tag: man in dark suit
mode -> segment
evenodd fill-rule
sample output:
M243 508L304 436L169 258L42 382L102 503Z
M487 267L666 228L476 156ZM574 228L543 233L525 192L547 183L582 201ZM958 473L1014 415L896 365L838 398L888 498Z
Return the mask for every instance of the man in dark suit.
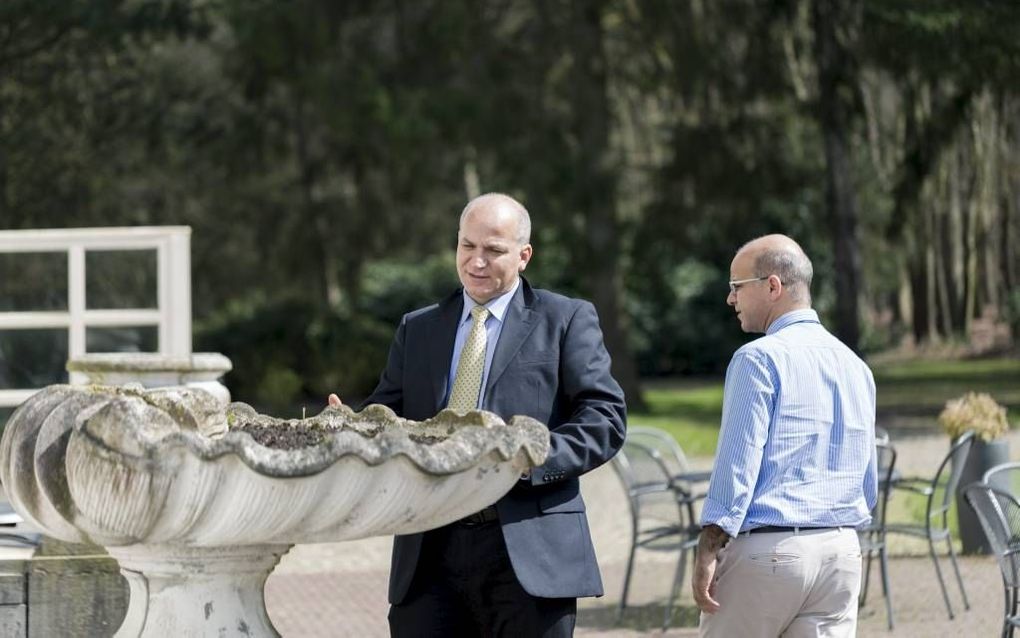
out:
M601 596L603 589L580 490L579 476L608 461L621 447L625 434L625 405L622 390L613 377L595 309L590 303L533 288L521 276L532 255L529 214L519 202L503 194L487 194L470 201L460 217L456 265L463 288L435 305L406 314L398 327L380 383L365 403L382 403L407 419L426 420L447 406L455 410L485 409L506 419L522 413L549 425L551 444L547 461L524 477L496 505L437 530L395 538L389 583L390 627L393 636L571 636L574 628L577 597Z

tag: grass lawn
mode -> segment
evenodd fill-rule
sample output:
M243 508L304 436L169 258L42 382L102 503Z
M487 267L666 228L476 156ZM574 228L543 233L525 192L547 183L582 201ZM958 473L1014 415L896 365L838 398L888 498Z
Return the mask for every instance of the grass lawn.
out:
M945 402L968 391L987 392L1008 409L1012 427L1020 427L1020 359L976 359L951 361L913 361L873 365L878 394L878 422L897 434L913 432L937 431L935 419ZM654 426L669 431L691 456L712 456L715 451L721 414L723 381L719 379L665 381L650 384L644 395L649 406L648 412L630 414L630 425Z

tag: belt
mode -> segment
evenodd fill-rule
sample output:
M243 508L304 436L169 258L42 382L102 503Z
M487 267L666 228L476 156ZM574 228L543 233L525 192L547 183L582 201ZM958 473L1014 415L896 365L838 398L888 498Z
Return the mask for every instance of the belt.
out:
M473 527L483 525L498 520L498 513L494 504L476 513L456 521L457 524L467 527Z
M740 533L746 534L769 533L794 533L812 531L835 530L841 528L835 527L822 527L800 526L762 526L745 531Z

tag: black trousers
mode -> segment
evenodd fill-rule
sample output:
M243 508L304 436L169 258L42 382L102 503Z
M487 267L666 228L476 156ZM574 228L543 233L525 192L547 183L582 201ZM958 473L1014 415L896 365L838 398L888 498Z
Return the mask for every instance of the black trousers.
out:
M390 606L389 618L391 636L398 638L451 637L475 637L569 638L573 633L576 617L576 598L540 598L527 594L515 576L498 521L470 527L456 523L425 533L419 562L408 595L401 604Z

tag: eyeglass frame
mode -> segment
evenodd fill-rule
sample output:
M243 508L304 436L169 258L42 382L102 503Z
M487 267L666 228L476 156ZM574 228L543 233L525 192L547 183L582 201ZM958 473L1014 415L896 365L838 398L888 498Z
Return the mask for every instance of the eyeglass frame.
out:
M771 275L738 280L729 281L728 283L730 290L730 294L736 294L742 285L749 283L768 280Z

